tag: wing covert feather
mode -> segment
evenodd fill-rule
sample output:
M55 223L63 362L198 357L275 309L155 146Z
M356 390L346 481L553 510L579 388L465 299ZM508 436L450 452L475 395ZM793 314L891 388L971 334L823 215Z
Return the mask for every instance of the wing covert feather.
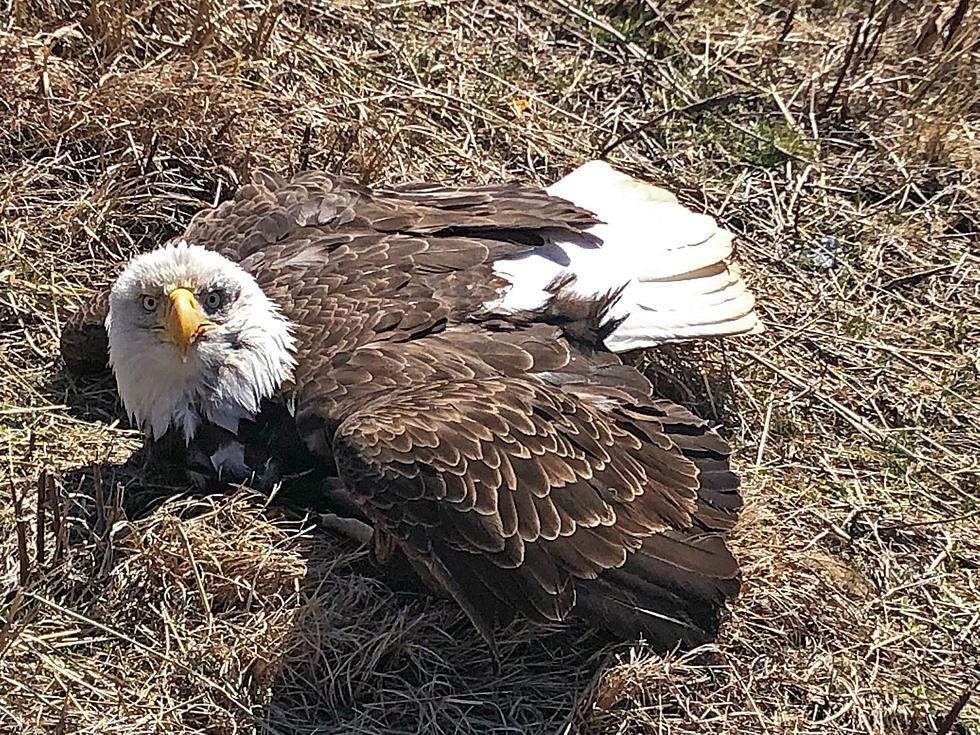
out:
M493 375L465 380L437 380L395 392L347 416L337 429L333 445L334 458L354 497L369 516L404 547L408 555L430 566L434 555L453 575L466 575L479 567L493 600L471 601L488 621L498 620L498 601L540 620L563 620L574 603L573 577L593 578L603 570L623 565L628 551L638 549L646 537L673 528L689 527L697 507L697 472L695 464L669 443L666 449L642 443L621 424L638 419L607 413L534 378ZM533 409L547 404L559 422ZM497 419L473 422L473 416ZM527 596L529 585L537 594Z

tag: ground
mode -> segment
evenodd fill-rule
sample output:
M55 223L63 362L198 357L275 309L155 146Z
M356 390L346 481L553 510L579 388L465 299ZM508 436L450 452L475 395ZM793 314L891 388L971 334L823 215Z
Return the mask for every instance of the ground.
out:
M980 9L972 2L619 0L349 0L275 1L4 0L0 16L0 732L415 733L980 733L977 684L980 647L980 238ZM638 645L615 644L575 624L546 633L518 624L504 632L499 670L461 614L448 603L390 589L359 571L364 552L247 489L227 496L195 498L145 472L107 381L67 378L58 359L59 326L92 289L108 283L127 256L174 235L195 211L229 195L252 168L323 167L373 183L423 179L547 183L594 156L676 192L689 207L713 215L737 234L738 256L768 330L763 335L692 347L678 346L636 357L662 389L725 425L744 484L746 510L734 541L746 582L716 645L663 658Z

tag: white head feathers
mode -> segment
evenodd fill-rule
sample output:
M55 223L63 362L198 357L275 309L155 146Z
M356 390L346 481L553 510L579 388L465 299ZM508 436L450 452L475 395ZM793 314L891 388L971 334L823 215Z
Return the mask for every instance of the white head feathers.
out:
M295 342L288 321L247 272L216 252L181 241L133 258L112 287L106 325L109 342L109 359L124 407L136 425L153 438L160 438L172 425L182 431L189 442L203 419L234 431L240 419L257 415L262 399L270 396L293 375Z

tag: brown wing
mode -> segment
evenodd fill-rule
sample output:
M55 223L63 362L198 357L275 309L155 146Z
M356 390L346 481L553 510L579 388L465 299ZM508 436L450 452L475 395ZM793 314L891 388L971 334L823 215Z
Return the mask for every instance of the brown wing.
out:
M444 272L459 269L459 256L471 267L474 263L471 249L483 250L485 260L511 255L542 244L547 234L563 231L581 233L596 222L594 215L540 189L516 184L452 187L435 184L411 184L398 187L370 189L344 178L317 171L305 172L288 180L263 170L254 173L251 182L240 189L233 199L195 216L182 238L215 249L239 263L270 245L288 240L304 241L326 232L355 235L359 245L386 239L385 235L416 236L436 235L428 251L439 250L439 259L428 257L429 267Z
M108 342L104 323L108 310L108 290L103 290L82 305L78 310L71 314L62 326L60 340L60 351L69 371L76 375L89 375L101 373L108 369Z
M420 308L418 318L440 324L467 319L506 284L493 276L491 262L541 245L549 232L582 232L596 222L592 214L534 188L518 185L447 187L435 184L417 184L374 190L323 172L307 172L288 179L261 170L227 202L197 214L179 238L214 249L246 268L297 324L308 324L312 315L327 321L323 301L325 292L338 302L333 312L339 317L357 311L365 298L379 298L368 306L383 310L392 318L401 304L416 301L407 310L417 313L420 299L436 299ZM107 345L103 323L107 306L107 292L82 307L79 317L64 326L61 348L68 367L77 373L105 366ZM356 324L346 323L341 330L351 340L355 333L370 338L377 324L355 318Z
M489 641L496 624L518 611L537 621L563 621L581 596L579 611L624 636L642 633L664 645L701 642L715 633L720 605L738 589L737 566L721 536L736 520L738 479L727 468L727 445L699 420L673 404L649 399L650 383L608 353L585 354L568 344L555 327L540 326L497 333L459 327L416 341L367 345L320 369L309 365L299 392L296 422L314 450L332 453L342 478L367 515L449 591ZM702 486L701 474L714 480Z

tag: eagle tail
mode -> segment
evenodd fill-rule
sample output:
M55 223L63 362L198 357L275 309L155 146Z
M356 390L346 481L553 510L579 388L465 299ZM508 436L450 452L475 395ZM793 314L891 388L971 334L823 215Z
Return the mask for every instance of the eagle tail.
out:
M608 630L627 641L641 635L654 648L666 650L680 643L685 648L693 647L713 640L717 634L727 600L739 591L738 564L720 535L711 533L670 531L647 538L640 549L630 554L622 567L602 572L595 580L579 580L576 584L576 612L591 624Z
M732 234L707 215L696 214L678 202L674 194L621 173L602 161L589 161L548 188L548 192L595 213L601 223L590 228L586 236L563 235L545 247L519 257L495 263L495 269L513 284L500 306L515 310L540 308L548 298L547 284L560 277L574 275L568 289L581 296L596 296L622 288L621 296L606 317L619 323L605 340L606 347L616 352L679 341L758 332L763 328L754 310L755 300L732 261Z

